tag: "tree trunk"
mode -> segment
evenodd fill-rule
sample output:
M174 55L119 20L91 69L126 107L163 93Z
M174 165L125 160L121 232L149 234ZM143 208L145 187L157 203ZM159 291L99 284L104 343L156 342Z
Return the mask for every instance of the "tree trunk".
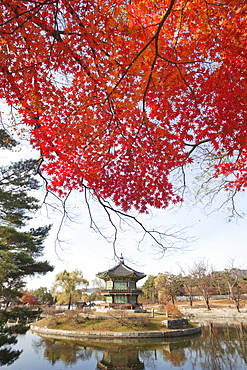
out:
M68 310L70 310L72 299L71 294L69 297Z
M209 303L209 299L207 296L205 299L206 305L208 310L211 310Z
M190 307L194 306L193 305L193 297L191 296L189 296Z
M151 299L153 305L155 302L155 288L154 285L152 288Z
M241 312L240 309L240 303L238 298L233 298L234 302L238 312L240 313Z

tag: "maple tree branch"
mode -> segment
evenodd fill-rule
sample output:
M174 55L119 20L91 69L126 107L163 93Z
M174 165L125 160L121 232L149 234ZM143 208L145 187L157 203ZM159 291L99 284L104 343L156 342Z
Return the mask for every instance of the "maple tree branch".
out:
M90 220L90 228L91 228L96 232L97 232L108 242L110 242L109 238L107 238L98 226L96 222L94 220L91 209L89 202L88 195L87 193L89 192L90 194L90 190L86 187L84 187L84 197L88 212Z
M211 142L211 141L208 137L208 139L201 140L200 142L193 144L188 143L184 143L185 147L186 146L192 147L190 151L189 150L188 155L191 155L194 151L195 149L196 151L196 148L205 143Z
M35 23L51 36L57 41L62 43L68 47L68 44L64 44L62 39L60 35L62 32L57 29L56 30L57 25L56 18L56 12L54 19L55 23L55 27L49 29L46 23L39 18L36 17L36 14L38 14L40 10L43 6L51 4L56 4L58 8L58 5L57 0L46 0L41 3L39 3L31 9L29 9L20 13L18 11L18 7L12 8L11 6L11 8L16 14L16 15L0 25L0 27L5 25L6 24L10 23L17 18L19 18L26 14L30 14L30 16L28 17L20 24L10 32L1 31L0 34L11 34L15 33L17 29L22 28L26 22L27 22L31 19L34 18L34 23ZM78 55L70 48L71 55L89 77L94 80L89 70L86 65L83 64L82 59L79 55ZM33 13L31 12L36 11Z
M184 166L181 166L182 176L183 183L182 188L182 198L183 200L184 196L186 190L187 184L186 179L186 175Z
M154 58L153 61L150 71L150 72L146 86L145 91L144 89L143 100L143 111L145 111L145 104L146 98L148 91L152 78L152 74L156 63L157 57L157 53L156 53Z
M175 66L179 72L180 76L184 83L187 87L193 97L195 102L197 102L196 96L194 91L192 87L189 84L185 78L183 74L179 65L177 63ZM200 113L199 109L198 110Z
M160 246L163 247L162 243L159 242L153 234L156 231L147 230L143 224L134 216L127 214L119 210L114 208L110 205L105 203L101 198L98 198L98 200L102 207L103 207L107 214L109 214L109 210L112 211L121 217L127 217L132 220L133 220L140 226L143 231L151 236L155 242L156 243ZM116 226L114 225L115 230L116 230ZM114 238L114 242L116 239L116 238ZM115 236L116 237L116 233Z
M176 0L171 0L168 8L166 12L158 26L156 33L155 38L158 39L160 33L163 26L169 15L170 15Z
M34 17L35 13L36 15L44 5L52 4L56 2L56 0L51 0L53 1L47 0L46 0L41 3L39 3L31 9L29 9L20 13L18 11L18 7L13 8L8 2L8 1L5 2L5 6L9 6L16 14L15 16L7 20L1 24L0 23L0 27L1 27L9 23L10 23L18 18L22 17L23 15L32 13L32 11L36 10L35 12L28 17L20 24L10 32L0 32L0 34L13 34L27 22Z
M68 5L68 6L70 10L71 14L75 16L78 24L84 31L85 33L85 27L81 21L80 17L78 15L69 2ZM90 45L89 46L92 52L94 59L95 61L96 59L96 53L94 48ZM95 62L96 67L98 71L99 75L101 75L101 73L98 66L97 62Z
M140 245L144 240L147 235L152 239L155 245L159 247L159 250L163 255L166 251L175 249L175 244L180 242L187 243L189 238L182 236L184 229L178 231L174 231L168 232L168 230L164 231L164 232L153 229L147 229L143 223L136 217L130 214L124 212L114 207L107 201L94 195L93 196L94 190L82 182L84 188L85 194L89 192L97 201L105 212L107 216L108 220L113 228L114 232L113 239L110 243L113 245L114 255L116 255L116 244L118 237L119 230L112 217L111 213L118 216L120 222L125 222L128 226L133 227L133 225L129 224L128 221L129 220L139 227L143 232L141 239L138 243L138 250L140 247ZM85 195L86 199L87 206L90 218L91 227L102 236L109 242L109 238L104 235L93 219L93 218L87 194ZM178 248L176 249L182 249L182 247Z
M213 146L201 146L199 145L210 143L210 140L206 140L192 146L193 151L198 148L198 152L193 152L193 159L194 163L199 163L199 173L196 177L193 204L195 207L199 202L204 204L204 208L207 214L211 214L227 207L227 211L229 215L228 220L230 220L235 217L243 218L245 214L239 211L237 203L237 199L238 189L229 186L233 180L224 175L216 177L215 174L215 167L219 167L223 163L224 165L226 156L224 154L218 155L215 151ZM220 194L224 194L224 198L221 198L219 206L217 204L217 200ZM241 152L235 154L235 162L241 156ZM193 170L197 172L197 168L195 166ZM212 204L216 204L216 205L212 210ZM207 211L209 208L210 212ZM186 144L190 146L191 144ZM233 172L232 176L234 176Z
M121 83L122 81L126 76L132 67L133 65L144 52L155 39L157 39L158 36L163 25L167 19L170 14L175 3L175 0L171 0L168 8L165 14L162 19L158 24L158 27L154 35L142 48L136 55L132 60L130 64L127 67L125 71L120 78L111 91L107 96L108 99L114 92Z
M37 163L37 167L36 172L40 177L44 183L45 185L45 194L42 203L42 205L44 205L50 209L55 210L53 211L58 212L62 215L59 222L57 227L56 236L54 244L55 248L55 252L58 258L60 259L59 254L57 250L57 245L62 251L63 249L62 245L63 241L63 240L59 238L64 224L66 220L70 218L69 214L66 209L66 204L71 193L71 191L69 191L66 195L64 199L59 198L56 193L52 192L48 187L48 182L47 178L43 175L42 170L42 165L44 161L44 159L42 155L36 162ZM56 199L61 206L61 207L55 205L48 201L48 199L49 195Z
M52 192L49 188L49 183L46 177L43 175L42 168L41 168L44 161L42 154L41 155L41 156L37 161L38 166L36 171L37 173L45 184L45 195L43 199L43 204L47 204L46 200L50 194L54 197L61 203L63 204L63 209L65 212L65 205L66 201L64 202L56 193ZM53 206L51 207L57 210L59 209L56 207L54 208ZM49 206L51 206L50 203Z
M229 181L223 181L219 184L217 184L214 188L212 187L210 188L210 192L205 192L204 188L208 187L207 186L211 181L216 179L213 177L208 179L203 183L201 185L197 195L196 196L196 200L198 197L200 191L200 201L205 200L208 198L210 199L205 203L205 209L210 208L211 208L212 204L218 195L219 195L223 190L226 195L225 201L221 201L220 205L208 213L211 214L219 211L222 209L226 206L230 207L229 206L229 204L231 204L230 209L231 211L228 217L228 221L237 216L242 219L245 215L244 213L240 213L237 208L235 199L238 192L236 189L230 189L226 193L226 188L229 183ZM202 192L203 195L201 195Z

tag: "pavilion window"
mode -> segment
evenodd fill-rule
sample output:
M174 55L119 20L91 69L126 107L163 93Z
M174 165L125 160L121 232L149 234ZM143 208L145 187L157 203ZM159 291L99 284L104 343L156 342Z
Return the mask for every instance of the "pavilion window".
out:
M113 288L113 282L114 281L110 280L106 282L106 289L110 290L111 289Z
M129 281L129 288L132 289L136 289L136 283L131 281L130 283Z
M136 296L130 296L130 303L135 304L136 304L137 298Z
M127 282L125 281L115 281L114 284L114 289L121 290L125 290L127 287Z

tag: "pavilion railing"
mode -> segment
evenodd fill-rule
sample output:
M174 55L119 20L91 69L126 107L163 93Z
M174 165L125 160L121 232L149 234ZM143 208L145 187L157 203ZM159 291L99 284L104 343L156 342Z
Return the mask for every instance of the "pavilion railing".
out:
M105 307L109 307L110 309L110 307L115 308L119 307L120 308L125 308L138 307L142 307L142 304L140 303L133 303L129 302L128 304L128 302L120 303L114 303L107 302L100 304Z
M123 289L117 289L111 288L113 289L106 289L102 290L102 294L127 294L125 293L130 294L141 294L142 292L142 290L140 289L133 289L129 288Z

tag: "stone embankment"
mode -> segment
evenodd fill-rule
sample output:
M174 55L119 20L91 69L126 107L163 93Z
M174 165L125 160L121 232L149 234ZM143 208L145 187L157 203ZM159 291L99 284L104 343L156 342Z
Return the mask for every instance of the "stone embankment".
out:
M104 332L88 331L72 331L62 330L50 329L43 327L36 326L32 324L30 331L43 337L52 338L56 338L68 340L96 339L126 339L157 338L167 338L184 336L193 335L201 333L201 328L199 325L198 327L175 330L148 332L110 332L106 331Z
M213 322L222 323L230 323L234 324L243 323L247 323L247 309L245 308L239 312L235 309L227 308L222 308L218 309L212 308L210 311L205 308L195 308L179 308L183 316L184 317L190 320L200 323L200 324L205 323Z

